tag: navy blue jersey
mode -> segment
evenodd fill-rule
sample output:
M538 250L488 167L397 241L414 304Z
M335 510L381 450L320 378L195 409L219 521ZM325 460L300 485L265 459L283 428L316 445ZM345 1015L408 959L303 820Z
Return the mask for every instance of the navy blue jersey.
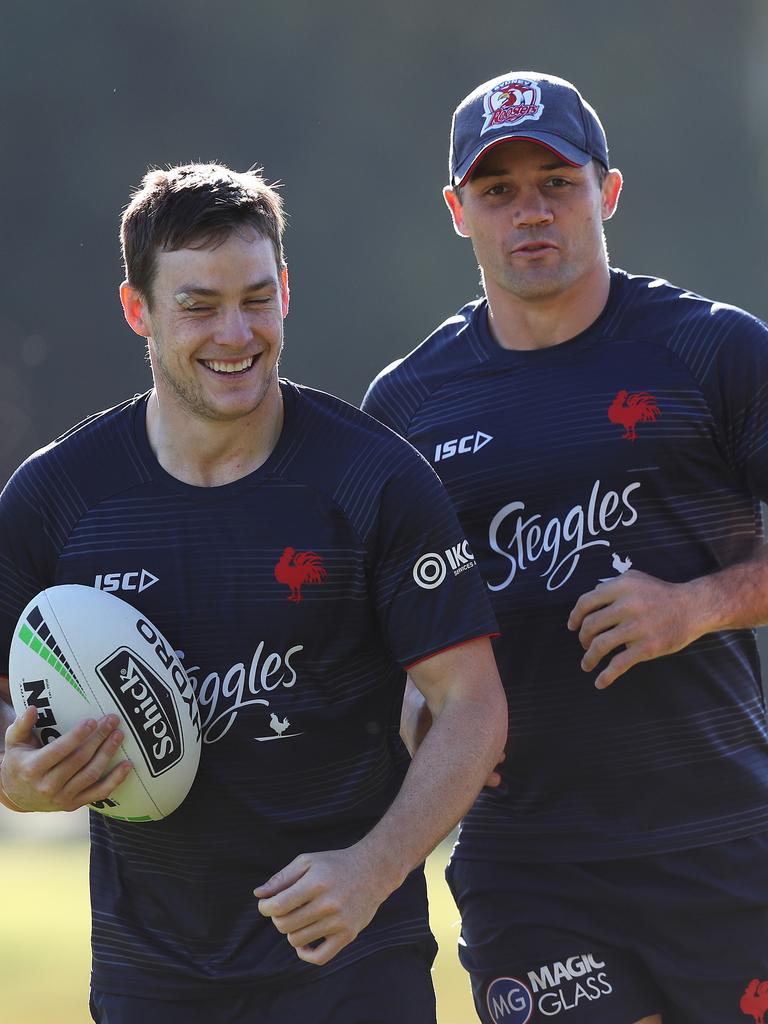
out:
M369 927L324 969L304 964L270 921L260 916L251 890L301 852L346 847L361 838L385 812L402 783L408 759L397 732L407 666L442 649L494 631L496 623L450 502L428 464L400 438L366 415L330 396L284 383L285 424L277 446L262 468L228 485L201 489L167 475L150 450L145 427L146 395L92 418L28 460L8 483L0 502L0 673L7 673L7 651L15 620L28 599L45 586L75 583L100 586L139 607L178 648L196 691L202 717L203 747L199 775L183 805L165 821L138 825L91 815L94 985L104 992L183 996L336 969L376 950L429 939L423 878L417 871L382 907Z
M661 852L730 839L768 829L768 741L754 631L732 630L706 635L679 653L633 667L606 691L595 691L594 674L581 671L582 648L565 624L577 597L632 567L668 581L684 581L717 571L753 554L762 537L759 499L768 499L768 329L748 314L651 279L612 272L608 303L597 321L575 338L542 350L505 350L489 334L486 300L468 304L406 358L381 373L365 397L364 408L407 438L434 464L453 499L487 585L501 630L495 649L509 704L509 740L502 788L483 791L462 827L457 856L517 860L587 860Z

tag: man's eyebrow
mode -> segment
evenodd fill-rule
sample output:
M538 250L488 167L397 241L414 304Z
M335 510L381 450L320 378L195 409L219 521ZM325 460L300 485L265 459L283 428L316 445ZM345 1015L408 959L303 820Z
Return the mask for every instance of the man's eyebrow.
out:
M221 293L216 289L212 289L192 283L188 283L181 286L173 296L179 304L183 306L190 303L192 296L213 298L218 297ZM276 287L279 285L275 278L271 276L251 283L245 289L246 292L260 291L271 286Z
M510 168L505 165L500 166L491 164L486 165L482 164L472 175L470 181L481 178L494 177L510 173ZM555 162L543 163L538 166L538 170L547 171L552 171L566 169L571 171L575 169L573 165L563 161L553 161Z
M188 284L183 286L173 295L177 302L183 306L192 303L192 295L204 297L214 297L219 293L214 290Z

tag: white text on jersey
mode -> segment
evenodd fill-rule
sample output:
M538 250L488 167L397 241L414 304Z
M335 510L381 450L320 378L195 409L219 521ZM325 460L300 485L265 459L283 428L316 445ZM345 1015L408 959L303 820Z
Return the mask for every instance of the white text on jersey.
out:
M502 507L493 518L489 527L489 547L509 561L507 575L499 583L487 582L489 589L493 591L503 590L511 584L518 570L523 572L545 555L550 555L549 563L540 574L546 581L547 590L553 591L564 585L576 569L582 552L588 548L598 546L609 547L611 543L600 534L609 533L621 526L630 526L638 519L638 513L629 500L630 495L642 485L635 481L619 492L607 490L601 495L601 481L597 480L592 487L587 504L573 506L563 518L553 517L545 523L540 512L526 516L526 504L521 501L513 501Z
M435 449L434 462L443 461L458 454L474 454L494 438L479 430L472 434L437 444Z
M141 592L147 589L155 583L159 582L158 578L143 568L141 571L116 572L96 575L94 587L107 592L121 591L136 591Z

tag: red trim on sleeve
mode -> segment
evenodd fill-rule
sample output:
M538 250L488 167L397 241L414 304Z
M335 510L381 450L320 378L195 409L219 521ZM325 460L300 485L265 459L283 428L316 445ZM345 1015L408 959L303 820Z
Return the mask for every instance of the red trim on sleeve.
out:
M409 663L404 666L405 670L408 671L414 666L436 655L452 649L460 647L475 640L485 638L492 639L500 636L501 632L494 632L494 633L478 635L437 650L430 653Z

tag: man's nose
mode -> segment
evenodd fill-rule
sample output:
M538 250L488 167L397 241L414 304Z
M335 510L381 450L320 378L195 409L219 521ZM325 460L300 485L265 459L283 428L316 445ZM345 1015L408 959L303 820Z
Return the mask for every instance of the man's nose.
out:
M241 308L222 311L216 331L216 340L219 344L233 346L241 346L251 340L252 334L247 315Z
M531 227L551 223L554 215L547 197L537 188L523 190L518 196L514 210L514 223L516 227Z

